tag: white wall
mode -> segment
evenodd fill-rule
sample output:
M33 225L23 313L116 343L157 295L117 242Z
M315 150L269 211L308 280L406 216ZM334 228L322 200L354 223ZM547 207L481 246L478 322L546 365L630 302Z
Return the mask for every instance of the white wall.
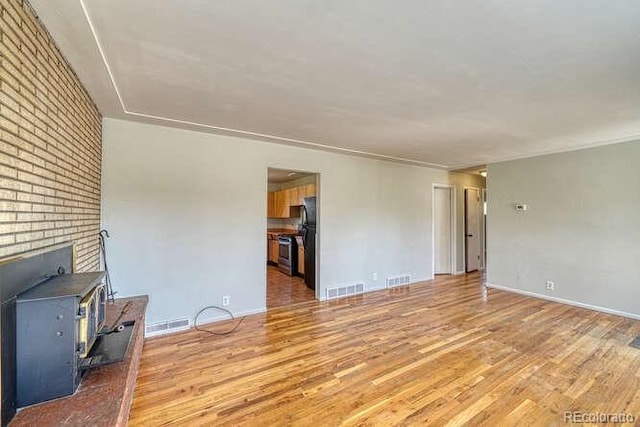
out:
M119 296L150 294L148 322L193 316L201 306L220 303L222 295L231 295L230 309L236 313L261 311L265 309L266 215L267 167L319 172L319 294L324 296L324 288L363 280L369 288L383 287L386 276L408 273L416 280L426 280L432 277L431 228L431 194L433 182L446 182L449 174L444 171L287 146L110 119L104 119L102 192L103 226L112 233L108 243L108 259L114 286ZM373 272L378 272L378 282L371 281Z
M640 143L636 142L488 165L488 280L491 284L598 307L636 317L640 316L640 275L638 265L640 258ZM514 203L527 203L530 210L516 213ZM546 280L555 281L555 291L546 290Z

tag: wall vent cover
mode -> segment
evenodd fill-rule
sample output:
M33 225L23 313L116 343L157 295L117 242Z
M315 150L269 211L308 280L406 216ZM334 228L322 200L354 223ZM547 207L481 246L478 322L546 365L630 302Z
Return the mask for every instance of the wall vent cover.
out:
M392 288L394 287L407 285L411 284L411 275L406 274L408 275L404 275L389 277L386 280L386 284L387 288Z
M187 330L190 328L190 322L188 318L184 318L182 319L170 320L158 322L151 324L145 325L145 337L149 337L159 335Z
M363 294L365 286L364 283L356 283L352 284L338 287L328 288L326 290L326 299L333 299L340 298L357 294Z

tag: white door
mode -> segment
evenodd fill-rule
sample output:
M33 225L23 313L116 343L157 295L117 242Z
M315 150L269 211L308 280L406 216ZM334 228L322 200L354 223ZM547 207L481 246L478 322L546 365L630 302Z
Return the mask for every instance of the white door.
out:
M476 271L480 268L481 258L481 239L480 232L481 222L480 224L481 202L480 193L478 189L469 188L465 190L465 232L466 272Z
M451 220L451 188L435 187L433 200L434 206L434 270L435 274L450 274L452 269L451 248L452 247L451 234L452 227Z

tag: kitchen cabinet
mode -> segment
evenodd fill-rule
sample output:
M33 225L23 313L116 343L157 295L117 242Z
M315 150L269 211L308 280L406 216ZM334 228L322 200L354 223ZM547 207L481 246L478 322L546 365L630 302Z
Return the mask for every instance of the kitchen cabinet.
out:
M309 185L300 186L287 189L269 192L267 198L267 216L270 218L288 218L300 216L300 209L296 208L302 205L305 197L310 197L315 196L315 184L307 184Z
M302 194L303 192L302 199L306 197L311 197L316 196L316 188L315 184L308 184L303 187L303 189Z
M288 202L287 195L284 191L280 190L275 192L274 197L274 217L281 218L289 218L289 207Z
M269 234L267 242L268 244L268 258L267 256L268 261L277 264L279 255L279 246L278 239L277 235Z
M294 187L289 189L283 190L287 192L287 196L289 203L290 206L299 206L302 204L301 201L301 196L303 187Z
M279 190L282 194L281 199L282 197L282 212L284 212L286 217L288 217L289 216L288 211L292 201L291 192L292 194L291 189L290 189Z
M299 205L303 205L304 201L304 198L308 197L312 197L316 195L315 192L315 184L310 184L298 187L297 188L297 200Z
M275 216L275 211L276 213L275 206L275 192L268 192L267 197L267 217L271 218Z

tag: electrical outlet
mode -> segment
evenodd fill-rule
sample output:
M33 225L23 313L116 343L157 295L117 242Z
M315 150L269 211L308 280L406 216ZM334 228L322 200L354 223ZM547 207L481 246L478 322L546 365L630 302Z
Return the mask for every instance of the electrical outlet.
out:
M226 295L222 297L222 306L226 307L227 306L230 304L230 296L228 295Z
M553 291L554 289L554 285L555 285L553 281L546 281L546 289L549 290Z
M377 273L374 272L372 275L372 277L373 281L377 281L378 277Z

